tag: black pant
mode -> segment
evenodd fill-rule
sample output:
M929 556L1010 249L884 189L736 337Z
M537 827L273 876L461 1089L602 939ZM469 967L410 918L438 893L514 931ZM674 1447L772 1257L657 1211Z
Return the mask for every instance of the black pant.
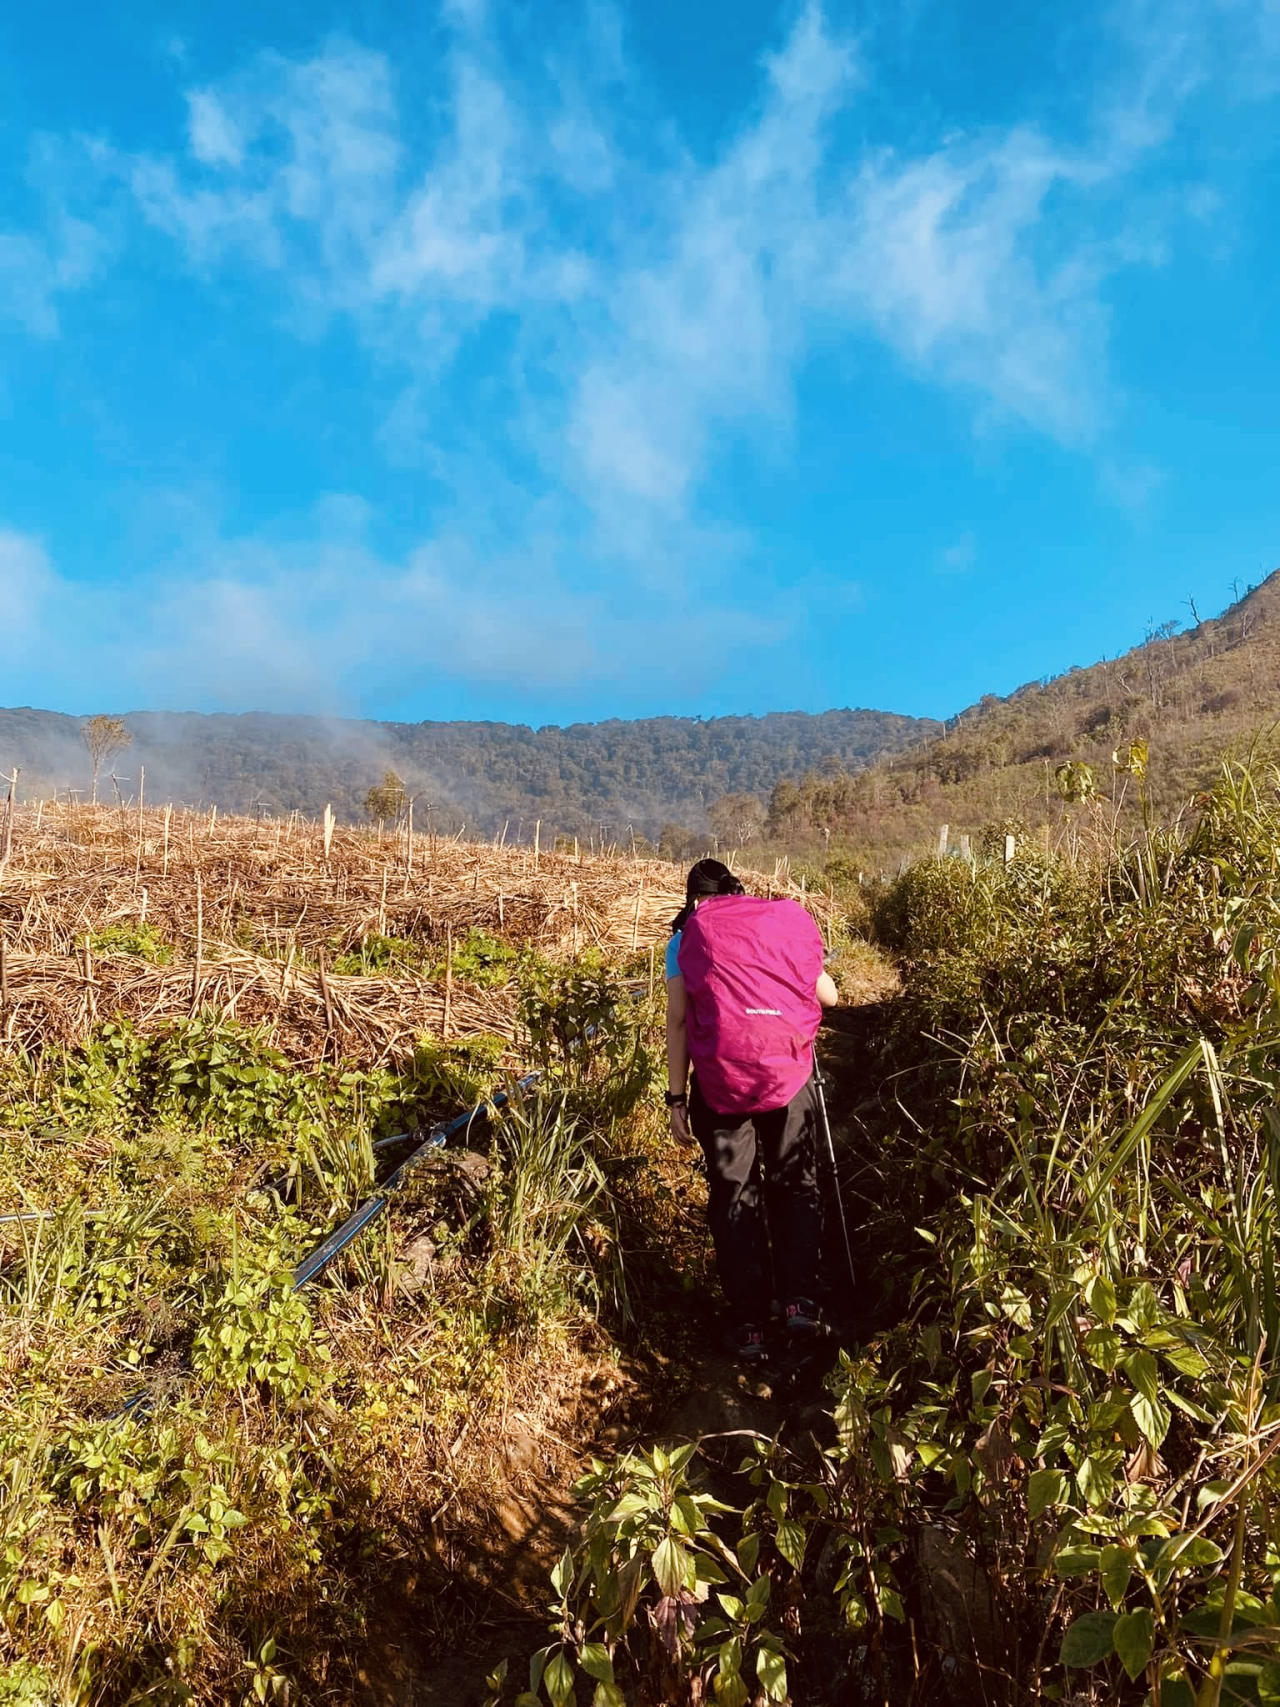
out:
M689 1108L691 1127L706 1157L709 1182L709 1218L721 1281L731 1311L739 1322L764 1324L772 1293L769 1258L771 1249L777 1296L784 1302L796 1298L813 1299L817 1282L820 1215L816 1176L817 1110L815 1088L810 1079L785 1107L746 1115L722 1115L710 1109L700 1094L695 1073ZM761 1211L761 1163L767 1227Z

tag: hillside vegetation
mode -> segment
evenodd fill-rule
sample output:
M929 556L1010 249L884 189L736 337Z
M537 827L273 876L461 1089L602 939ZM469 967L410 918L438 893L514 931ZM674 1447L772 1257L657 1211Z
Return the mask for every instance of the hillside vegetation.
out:
M1275 1258L1280 1152L1280 788L1273 763L1225 766L1195 812L1161 826L1135 772L1136 830L1092 808L1059 847L980 837L974 861L927 857L866 894L864 918L903 975L824 1043L858 1278L851 1286L828 1239L828 1381L747 1396L717 1360L700 1205L660 1115L661 1053L645 894L660 868L437 843L359 832L118 812L22 807L0 885L0 1126L0 1699L32 1707L415 1700L463 1626L489 1658L435 1698L546 1707L843 1707L1068 1701L1079 1707L1264 1707L1280 1698L1280 1313ZM311 1284L295 1285L296 1267L405 1152L389 1143L507 1083L514 1065L540 1067L542 1087L421 1165L380 1222ZM659 1390L673 1379L719 1403L697 1423L664 1421Z
M830 1707L1069 1702L1075 1707L1264 1707L1280 1699L1280 1316L1275 1259L1280 1152L1280 792L1274 767L1226 767L1193 821L1015 857L919 860L878 895L875 929L902 959L906 987L866 1028L862 1081L843 1083L844 1195L856 1222L860 1278L823 1409L785 1405L771 1431L658 1446L595 1464L578 1486L584 1527L552 1578L547 1645L491 1679L491 1702L686 1707L711 1700Z
M883 759L855 776L828 768L784 779L773 789L760 835L777 847L842 848L874 868L932 845L944 822L957 835L1006 818L1056 831L1075 815L1057 774L1065 764L1087 764L1102 797L1113 794L1113 754L1138 741L1148 748L1148 804L1170 815L1212 782L1225 749L1245 745L1280 715L1280 571L1216 616L1179 632L1168 623L1140 646L1118 658L1024 686L1003 700L990 695L949 722L942 736Z
M398 773L417 800L417 821L452 833L462 827L486 837L507 828L510 840L531 840L535 821L542 820L544 846L558 833L627 846L629 826L655 841L668 819L704 827L709 807L721 796L739 793L767 796L777 779L826 762L851 771L938 728L936 723L874 711L850 710L709 719L669 718L542 727L466 722L378 723L295 716L136 713L124 719L133 742L102 771L101 797L112 799L111 767L122 775L121 794L136 798L140 768L145 767L147 797L244 812L321 814L329 803L342 820L361 821L367 792L390 768ZM0 771L21 765L23 797L34 798L72 786L89 799L90 767L78 718L25 709L0 711Z

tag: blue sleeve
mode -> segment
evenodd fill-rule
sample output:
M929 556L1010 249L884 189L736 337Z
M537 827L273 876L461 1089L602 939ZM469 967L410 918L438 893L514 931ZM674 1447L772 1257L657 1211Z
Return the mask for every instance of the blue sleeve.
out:
M671 937L666 948L665 967L665 978L670 980L680 975L680 968L678 958L678 954L682 933L676 932Z

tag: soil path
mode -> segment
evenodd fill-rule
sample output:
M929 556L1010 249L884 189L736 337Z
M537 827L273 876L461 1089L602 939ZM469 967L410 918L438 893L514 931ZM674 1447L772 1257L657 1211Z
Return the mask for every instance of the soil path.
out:
M548 1573L571 1535L577 1515L569 1490L591 1455L609 1456L633 1445L698 1439L748 1430L772 1436L789 1421L801 1421L820 1396L823 1366L820 1358L770 1378L749 1375L719 1350L720 1324L712 1302L690 1298L685 1345L666 1357L653 1352L621 1362L609 1393L586 1395L555 1438L516 1430L507 1453L508 1489L495 1514L500 1530L482 1556L457 1563L458 1587L445 1604L424 1605L421 1590L409 1579L370 1637L361 1701L371 1707L478 1707L486 1696L485 1676L505 1657L515 1678L544 1640ZM839 1180L859 1281L869 1267L859 1232L881 1184L857 1137L876 1092L875 1041L898 987L893 969L869 956L850 998L826 1016L819 1044ZM875 1287L850 1284L838 1228L828 1196L824 1243L828 1314L839 1330L836 1343L860 1338L869 1313L876 1314ZM829 1193L829 1169L823 1164L819 1175Z

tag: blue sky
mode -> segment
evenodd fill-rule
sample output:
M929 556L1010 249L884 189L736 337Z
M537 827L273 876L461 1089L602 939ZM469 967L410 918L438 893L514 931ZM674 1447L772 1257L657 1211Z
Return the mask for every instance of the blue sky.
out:
M935 715L1136 643L1149 623L1211 612L1278 563L1280 0L1006 6L991 0L899 0L895 5L453 0L449 3L53 4L0 13L0 619L6 638L2 701L67 709L261 709L533 721L864 705Z

